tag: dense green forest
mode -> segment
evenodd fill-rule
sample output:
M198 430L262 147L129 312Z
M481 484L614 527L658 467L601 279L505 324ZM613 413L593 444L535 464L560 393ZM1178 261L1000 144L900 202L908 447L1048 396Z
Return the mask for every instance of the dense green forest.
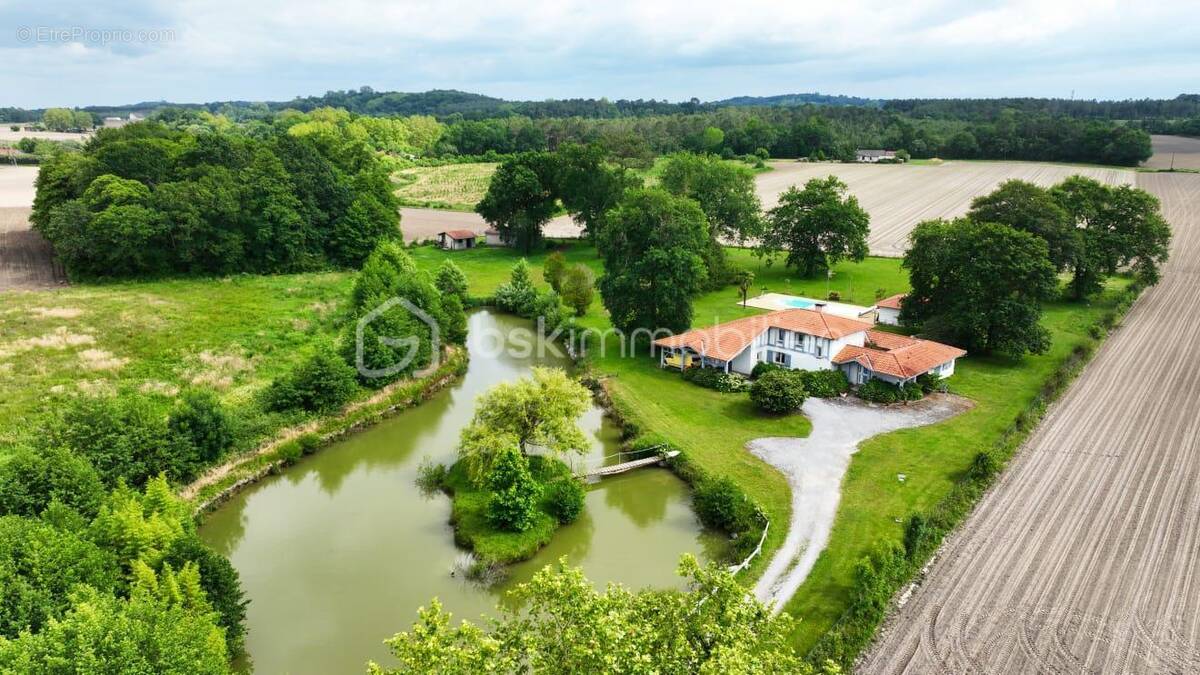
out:
M63 152L49 157L39 173L31 223L53 244L69 275L78 278L184 273L287 272L359 265L380 239L398 235L397 206L387 170L366 139L351 137L335 124L287 127L283 125L248 128L231 125L197 132L177 130L157 121L98 131L81 152Z

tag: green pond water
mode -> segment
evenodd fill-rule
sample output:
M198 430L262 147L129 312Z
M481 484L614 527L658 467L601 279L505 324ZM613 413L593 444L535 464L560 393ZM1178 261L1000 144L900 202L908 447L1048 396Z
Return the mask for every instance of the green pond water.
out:
M367 659L389 663L383 640L411 626L418 608L436 596L457 619L493 614L507 589L563 555L600 586L612 581L636 588L680 586L674 570L681 553L690 552L705 560L721 549L721 539L703 531L690 507L685 485L671 473L661 468L640 469L590 486L584 514L574 523L559 530L550 544L531 560L511 567L505 582L485 589L450 574L455 559L464 553L453 543L449 499L443 495L423 496L414 484L423 457L447 464L453 461L459 433L473 415L475 397L496 383L521 377L534 365L567 366L563 356L499 349L515 330L528 332L529 322L480 310L469 317L471 364L463 380L421 405L325 449L280 473L244 490L205 518L200 535L235 564L250 602L248 610L247 666L261 673L362 673ZM579 422L594 442L587 458L595 460L617 451L618 431L595 406Z

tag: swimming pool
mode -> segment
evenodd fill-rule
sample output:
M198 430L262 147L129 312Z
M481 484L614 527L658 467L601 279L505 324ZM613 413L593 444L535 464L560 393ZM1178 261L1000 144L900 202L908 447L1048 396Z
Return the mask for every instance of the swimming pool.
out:
M809 309L815 305L815 301L809 299L797 297L789 297L783 303L789 307L796 308Z

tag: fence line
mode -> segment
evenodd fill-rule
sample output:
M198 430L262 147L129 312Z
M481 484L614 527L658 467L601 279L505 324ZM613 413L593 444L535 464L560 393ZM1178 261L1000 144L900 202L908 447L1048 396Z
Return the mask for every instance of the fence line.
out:
M756 548L750 553L748 557L739 564L733 567L729 568L729 574L735 575L747 567L752 560L761 553L770 525L770 521L768 520Z

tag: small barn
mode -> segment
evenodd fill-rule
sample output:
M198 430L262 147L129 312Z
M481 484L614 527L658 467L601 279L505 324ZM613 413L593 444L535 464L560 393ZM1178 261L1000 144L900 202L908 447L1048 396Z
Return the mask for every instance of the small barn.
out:
M494 228L490 228L485 231L485 242L487 246L498 247L507 247L512 245L510 238Z
M439 232L437 236L440 247L446 250L463 250L475 248L477 235L473 230L462 230L451 230Z
M876 312L876 322L889 325L899 325L899 317L901 306L901 302L905 294L897 294L878 301L875 306Z

